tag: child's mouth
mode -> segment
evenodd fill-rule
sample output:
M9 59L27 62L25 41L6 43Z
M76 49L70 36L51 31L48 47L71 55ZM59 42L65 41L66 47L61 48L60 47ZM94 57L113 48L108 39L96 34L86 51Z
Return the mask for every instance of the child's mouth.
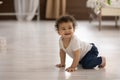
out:
M70 33L66 33L65 35L70 35Z

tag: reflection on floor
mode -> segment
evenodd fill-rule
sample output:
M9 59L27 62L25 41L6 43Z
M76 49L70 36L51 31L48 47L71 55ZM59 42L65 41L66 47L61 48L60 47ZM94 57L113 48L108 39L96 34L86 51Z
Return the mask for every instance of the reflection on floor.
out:
M71 73L65 71L64 68L60 69L56 68L55 64L59 63L58 50L59 52L58 44L58 40L59 36L55 30L54 25L54 21L50 21L30 22L15 22L11 21L7 22L2 21L1 23L0 21L0 36L6 38L7 42L7 44L6 48L0 50L0 80L119 80L120 78L120 72L119 67L120 63L119 59L120 53L120 31L113 26L109 26L114 24L114 22L103 22L104 25L101 31L98 30L98 23L96 22L89 23L88 21L78 21L76 32L80 39L89 42L93 42L98 46L100 53L100 55L106 56L107 60L107 64L106 68L102 69L97 69L99 68L87 70L80 68L75 72ZM67 65L66 67L70 66L71 62L71 57L70 59L67 55Z

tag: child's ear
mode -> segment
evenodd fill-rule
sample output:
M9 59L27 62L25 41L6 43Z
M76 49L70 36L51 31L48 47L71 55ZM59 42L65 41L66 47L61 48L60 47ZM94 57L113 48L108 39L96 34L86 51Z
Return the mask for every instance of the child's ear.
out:
M74 31L75 33L75 29L74 27Z
M57 31L60 36L60 33L57 29Z

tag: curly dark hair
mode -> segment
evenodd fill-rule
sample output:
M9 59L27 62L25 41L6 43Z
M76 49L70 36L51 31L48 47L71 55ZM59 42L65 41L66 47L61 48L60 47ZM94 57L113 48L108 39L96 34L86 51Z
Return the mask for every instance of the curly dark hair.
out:
M74 17L70 15L65 15L63 16L62 16L56 20L55 26L56 30L59 30L59 24L63 23L64 22L72 22L73 23L73 27L75 30L76 25L76 21Z

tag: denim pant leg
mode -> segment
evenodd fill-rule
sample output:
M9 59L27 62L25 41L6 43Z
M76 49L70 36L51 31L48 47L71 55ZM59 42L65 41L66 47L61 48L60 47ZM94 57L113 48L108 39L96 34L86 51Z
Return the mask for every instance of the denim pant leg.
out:
M90 69L91 69L97 66L98 64L99 66L102 62L102 58L100 57L98 57L98 53L99 53L97 48L92 42L92 46L93 45L91 49L83 58L79 63L81 64L83 68Z

